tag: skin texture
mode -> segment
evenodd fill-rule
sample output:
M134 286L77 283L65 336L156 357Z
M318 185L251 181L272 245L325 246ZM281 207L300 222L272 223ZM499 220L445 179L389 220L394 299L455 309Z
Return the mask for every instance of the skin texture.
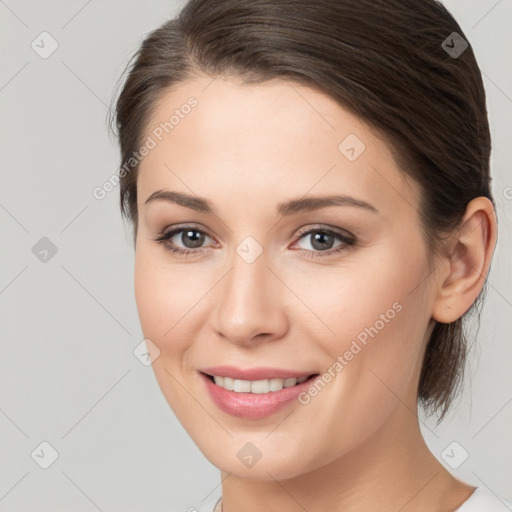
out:
M224 512L321 510L452 511L468 498L473 489L454 479L428 450L421 435L417 417L417 386L425 344L436 320L451 323L472 305L483 285L496 240L496 223L491 202L481 197L470 202L462 228L446 243L446 252L433 272L429 267L418 212L420 189L397 167L388 148L367 126L320 91L282 80L248 86L235 77L220 79L200 75L169 91L155 107L144 136L193 96L199 102L142 160L137 184L139 220L135 261L135 296L143 333L161 352L153 363L154 374L169 405L201 451L221 471ZM271 416L259 420L238 418L221 411L209 397L197 369L226 363L243 368L269 366L323 374L365 329L373 325L397 302L402 308L306 406L296 401ZM372 204L378 213L354 206L333 206L283 217L277 214L277 205L290 199L343 193ZM202 252L181 257L153 239L178 224L191 225L206 234ZM162 200L144 202L155 191L164 189L209 199L217 214L207 214ZM355 245L345 245L336 238L322 250L310 235L297 236L300 228L333 229L356 237ZM365 150L352 162L337 147L351 133L365 144ZM264 252L250 264L235 251L247 236L252 236ZM247 468L236 455L247 442L253 443L263 455L255 465ZM178 248L196 250L184 232L171 238ZM343 251L323 256L341 246Z

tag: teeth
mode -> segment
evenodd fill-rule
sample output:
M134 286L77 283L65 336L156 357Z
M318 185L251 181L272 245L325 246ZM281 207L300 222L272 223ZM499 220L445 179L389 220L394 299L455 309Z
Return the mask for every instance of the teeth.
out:
M270 390L270 381L268 380L259 380L257 381L240 381L243 382L248 382L250 387L250 391L253 393L259 393L257 394L268 393Z
M305 381L309 376L305 376L298 378L292 378L280 379L278 378L253 381L243 380L220 376L213 376L215 384L227 390L238 392L261 394L270 392L279 391L286 387L292 387Z
M251 392L251 381L248 381L235 379L234 382L234 388L233 390L237 392Z
M283 379L280 379L276 378L274 379L270 379L269 382L269 390L272 391L278 391L282 389L283 389Z

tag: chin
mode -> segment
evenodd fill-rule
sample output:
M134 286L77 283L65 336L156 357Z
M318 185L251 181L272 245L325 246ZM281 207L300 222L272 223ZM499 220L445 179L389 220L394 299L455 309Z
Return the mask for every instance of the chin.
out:
M334 456L331 447L316 453L311 443L306 439L297 440L292 434L283 431L281 437L274 434L269 436L268 432L245 435L238 435L233 432L234 438L224 432L221 439L205 438L204 433L191 432L192 439L209 462L223 472L240 478L261 481L285 480L295 478L328 464Z
M304 462L298 453L296 458L284 461L274 457L263 457L251 467L246 466L238 460L224 456L220 454L214 455L211 458L207 457L210 462L220 470L231 475L241 478L259 481L271 481L276 480L281 481L294 478L306 473L311 469L302 465Z

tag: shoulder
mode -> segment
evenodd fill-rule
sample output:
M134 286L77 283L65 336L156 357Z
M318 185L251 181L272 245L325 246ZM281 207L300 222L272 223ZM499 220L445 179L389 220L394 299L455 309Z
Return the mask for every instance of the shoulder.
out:
M473 493L455 512L512 512L512 502L498 498L491 492L485 488L481 487L477 487ZM191 506L183 512L213 512L222 495L218 495L196 507Z
M482 487L477 487L473 493L455 512L510 512L512 509L512 503L499 498L487 489Z
M204 501L197 505L188 507L186 510L181 510L178 512L214 512L215 508L217 504L221 498L220 494L211 498L206 501Z

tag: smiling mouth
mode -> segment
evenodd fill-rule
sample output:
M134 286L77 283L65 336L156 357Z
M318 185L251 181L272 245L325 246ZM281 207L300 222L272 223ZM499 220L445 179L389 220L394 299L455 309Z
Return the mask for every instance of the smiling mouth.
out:
M285 388L297 386L318 376L318 373L298 378L293 377L284 379L277 378L257 380L244 380L221 376L214 376L204 373L203 373L208 379L218 386L226 390L238 393L247 393L262 394L280 391Z

